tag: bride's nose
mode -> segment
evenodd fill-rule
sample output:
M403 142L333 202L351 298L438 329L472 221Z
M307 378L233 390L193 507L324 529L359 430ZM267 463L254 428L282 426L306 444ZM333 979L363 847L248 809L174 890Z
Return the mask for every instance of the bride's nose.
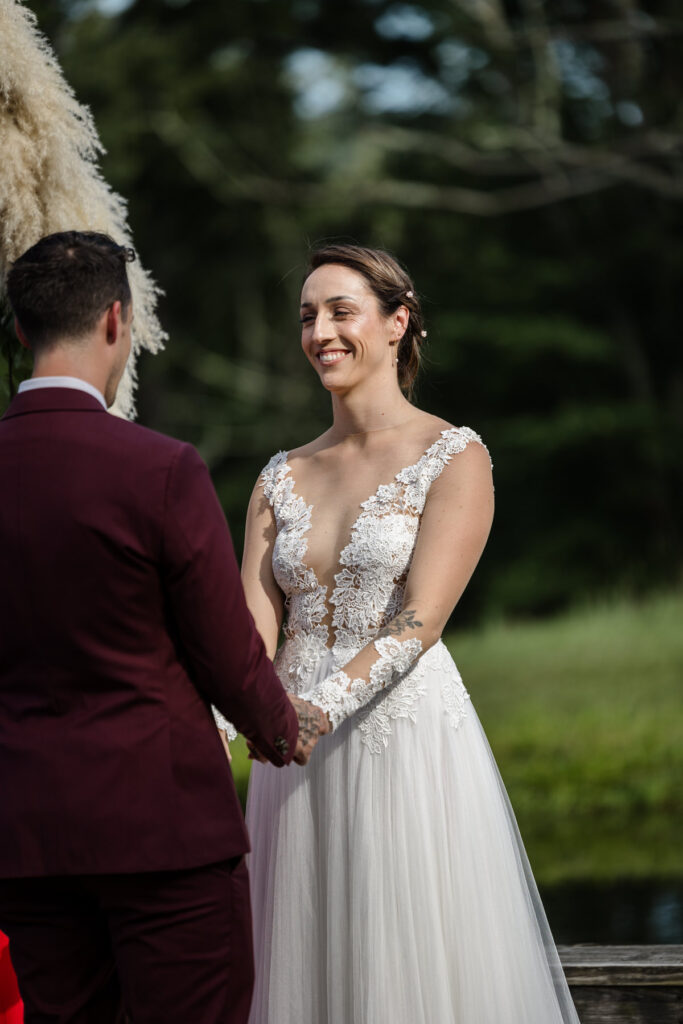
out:
M317 315L312 327L312 340L317 343L321 344L336 337L336 333L333 322L326 311L322 311Z

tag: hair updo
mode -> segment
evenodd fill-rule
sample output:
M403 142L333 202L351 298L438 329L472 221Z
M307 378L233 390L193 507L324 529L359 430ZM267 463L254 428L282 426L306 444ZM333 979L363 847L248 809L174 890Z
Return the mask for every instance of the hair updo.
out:
M306 273L306 278L318 267L328 264L338 264L348 267L363 276L377 299L381 313L387 318L402 305L409 310L409 322L397 348L398 383L402 391L410 398L421 363L421 351L426 335L420 303L410 277L393 256L386 251L347 244L327 244L317 248L311 253Z

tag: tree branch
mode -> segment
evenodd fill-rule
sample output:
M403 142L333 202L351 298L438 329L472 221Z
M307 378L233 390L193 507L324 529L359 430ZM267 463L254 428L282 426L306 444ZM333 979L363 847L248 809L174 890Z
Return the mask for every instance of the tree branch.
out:
M525 177L531 173L538 178L556 175L559 167L570 173L573 168L602 173L640 186L674 199L683 197L683 139L655 133L624 143L623 151L615 151L579 146L563 142L551 148L539 145L515 151L506 149L499 153L484 153L454 139L412 129L390 127L370 130L365 137L372 141L375 146L389 150L429 153L440 157L449 164L467 173L495 178L500 177ZM679 173L672 175L637 160L663 157L675 159L680 165Z
M232 203L237 199L248 199L267 205L336 206L343 205L350 208L369 203L462 213L485 217L538 208L578 196L605 190L625 181L676 199L683 198L683 180L665 175L652 168L630 162L619 154L599 153L565 145L553 152L553 163L564 165L559 174L552 169L537 175L536 180L489 190L389 178L372 181L350 177L342 182L294 182L250 174L237 174L226 166L220 158L178 115L165 113L153 120L152 128L175 153L188 172L221 203Z

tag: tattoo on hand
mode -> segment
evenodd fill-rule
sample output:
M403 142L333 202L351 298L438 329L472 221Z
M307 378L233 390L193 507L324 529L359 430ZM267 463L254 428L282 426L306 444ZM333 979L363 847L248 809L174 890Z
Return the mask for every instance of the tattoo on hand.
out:
M298 742L307 750L312 748L321 736L325 734L329 728L324 712L318 707L293 696L290 698L296 710L299 726Z
M419 628L423 626L423 623L415 618L416 613L414 609L405 609L378 632L378 636L399 636L406 630Z

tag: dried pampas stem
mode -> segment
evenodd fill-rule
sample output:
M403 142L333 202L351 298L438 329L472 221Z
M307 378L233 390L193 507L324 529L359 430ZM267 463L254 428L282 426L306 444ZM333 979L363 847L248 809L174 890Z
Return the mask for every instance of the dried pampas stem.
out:
M50 45L38 29L35 16L17 0L0 0L0 231L0 298L9 264L45 234L65 230L92 230L105 232L121 244L132 245L125 201L108 186L96 164L103 149L90 111L79 102L64 77ZM160 290L138 260L128 266L135 313L132 351L112 411L129 418L134 418L135 362L140 349L159 352L166 338L155 313Z

